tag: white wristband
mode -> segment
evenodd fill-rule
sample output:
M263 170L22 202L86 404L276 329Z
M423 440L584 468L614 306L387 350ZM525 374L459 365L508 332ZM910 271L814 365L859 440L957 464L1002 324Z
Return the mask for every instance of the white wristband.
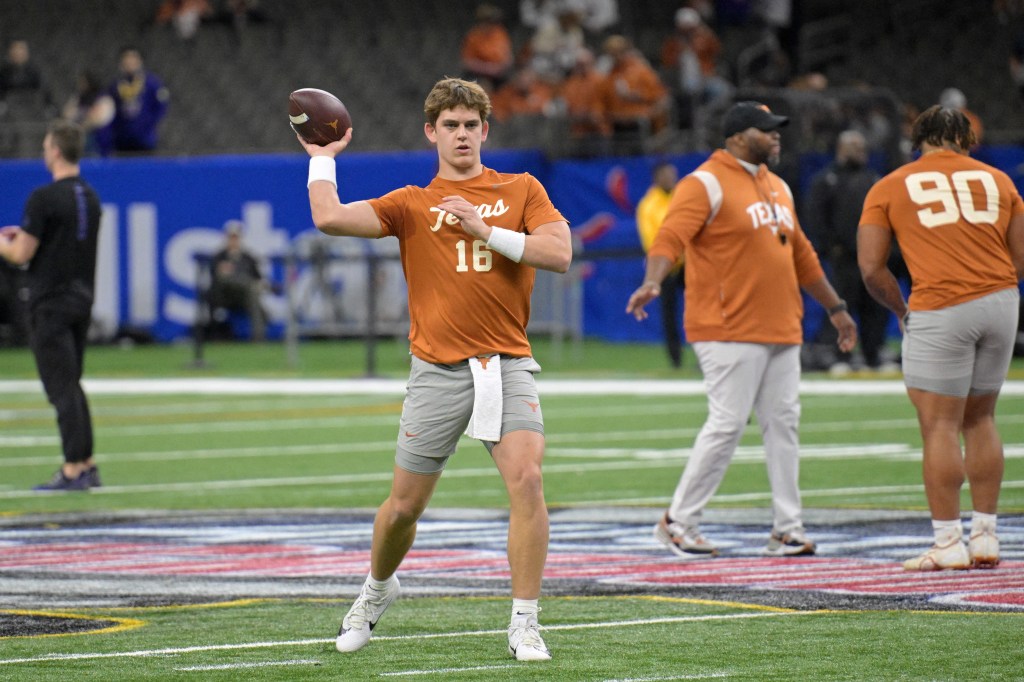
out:
M518 232L503 228L497 227L492 227L492 231L486 243L488 247L507 257L517 263L521 261L525 248L525 233Z
M337 187L336 172L336 167L334 159L328 156L314 156L310 158L308 175L307 188L315 181L327 181Z

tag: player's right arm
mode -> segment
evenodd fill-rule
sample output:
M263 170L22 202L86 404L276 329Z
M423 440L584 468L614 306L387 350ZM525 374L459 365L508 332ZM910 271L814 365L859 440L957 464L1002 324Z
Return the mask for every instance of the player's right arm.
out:
M887 266L892 242L892 232L884 226L869 224L863 224L858 227L857 244L858 264L866 289L876 301L894 313L900 321L901 326L907 311L907 305L895 276Z
M1016 273L1018 280L1024 280L1024 212L1013 216L1010 221L1008 228L1007 241L1012 261L1015 267Z
M340 202L336 182L313 171L311 162L310 180L308 184L310 206L313 221L318 230L330 236L350 236L370 238L378 238L383 236L383 229L375 211L367 201L358 201L346 204ZM333 160L351 141L352 131L351 127L342 139L324 146L309 144L297 136L300 142L312 159L319 158L330 159L330 177L333 178Z

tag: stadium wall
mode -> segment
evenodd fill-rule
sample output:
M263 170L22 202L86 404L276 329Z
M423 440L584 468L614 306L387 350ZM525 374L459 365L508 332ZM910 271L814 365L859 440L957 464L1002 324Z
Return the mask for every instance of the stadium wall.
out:
M102 328L112 333L126 327L146 331L161 342L189 336L196 317L197 256L214 253L221 246L225 221L243 220L247 245L274 268L270 277L279 282L284 278L282 259L305 240L319 235L311 223L305 189L307 158L301 155L270 155L94 160L83 161L83 174L96 188L105 204L94 316ZM644 271L632 211L650 183L653 158L636 157L549 161L538 151L503 151L485 152L484 163L500 171L530 172L541 180L578 235L582 250L576 262L594 258L583 270L583 330L586 335L612 341L656 341L661 337L657 306L651 307L652 318L641 325L621 311ZM404 184L426 184L436 171L436 155L431 149L420 152L348 154L338 158L341 200L348 201L377 196ZM1 161L0 166L0 224L19 224L25 200L33 189L50 181L42 161ZM981 149L975 156L1007 171L1020 188L1024 182L1024 150L1018 146ZM271 336L280 335L288 307L283 291L268 295L266 301L272 320ZM671 158L683 175L697 166L705 155L693 154ZM811 335L821 318L811 306L804 329ZM822 159L808 159L806 165L821 165Z

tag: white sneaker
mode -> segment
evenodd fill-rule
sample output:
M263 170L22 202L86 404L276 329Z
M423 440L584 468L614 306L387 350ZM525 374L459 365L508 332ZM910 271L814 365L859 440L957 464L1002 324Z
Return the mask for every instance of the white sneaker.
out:
M971 565L971 560L966 547L959 535L947 544L941 546L937 545L932 546L928 551L916 557L906 560L903 565L904 569L908 571L925 571L958 570L968 569Z
M387 582L387 588L382 591L374 590L365 582L358 597L343 620L336 642L337 651L345 653L357 651L367 643L379 619L392 601L399 596L400 586L397 576L393 575Z
M667 512L654 528L654 537L679 556L689 559L711 558L719 555L718 549L714 545L701 535L697 527L687 527L670 519Z
M830 366L828 371L830 376L835 377L843 377L847 376L852 372L852 368L850 364L845 362L836 362Z
M969 540L968 551L972 566L978 569L988 569L995 568L1000 563L999 552L999 541L993 528L980 528L976 530L972 529Z
M765 550L766 554L772 556L801 556L814 555L816 551L816 544L808 539L803 528L796 528L784 533L773 530Z
M510 654L520 661L545 661L551 659L551 654L539 633L539 626L536 614L517 614L512 616L508 632L508 647Z

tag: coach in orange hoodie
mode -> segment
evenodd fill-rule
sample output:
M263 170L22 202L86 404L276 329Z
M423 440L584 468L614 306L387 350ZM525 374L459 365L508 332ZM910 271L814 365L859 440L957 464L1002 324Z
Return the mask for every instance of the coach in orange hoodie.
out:
M655 527L655 536L675 553L686 558L714 557L719 549L701 534L699 527L703 509L717 490L753 410L761 430L773 500L773 527L765 552L773 556L812 555L817 547L805 535L798 482L798 448L800 356L803 310L801 288L825 308L838 333L839 349L850 351L858 340L855 323L823 272L814 249L799 225L790 187L766 165L777 163L781 147L779 130L789 122L758 102L739 102L726 112L723 122L725 145L677 185L664 222L648 253L644 283L630 296L626 311L641 321L647 317L644 306L660 294L660 283L682 255L686 255L684 328L703 372L709 411L667 512Z

